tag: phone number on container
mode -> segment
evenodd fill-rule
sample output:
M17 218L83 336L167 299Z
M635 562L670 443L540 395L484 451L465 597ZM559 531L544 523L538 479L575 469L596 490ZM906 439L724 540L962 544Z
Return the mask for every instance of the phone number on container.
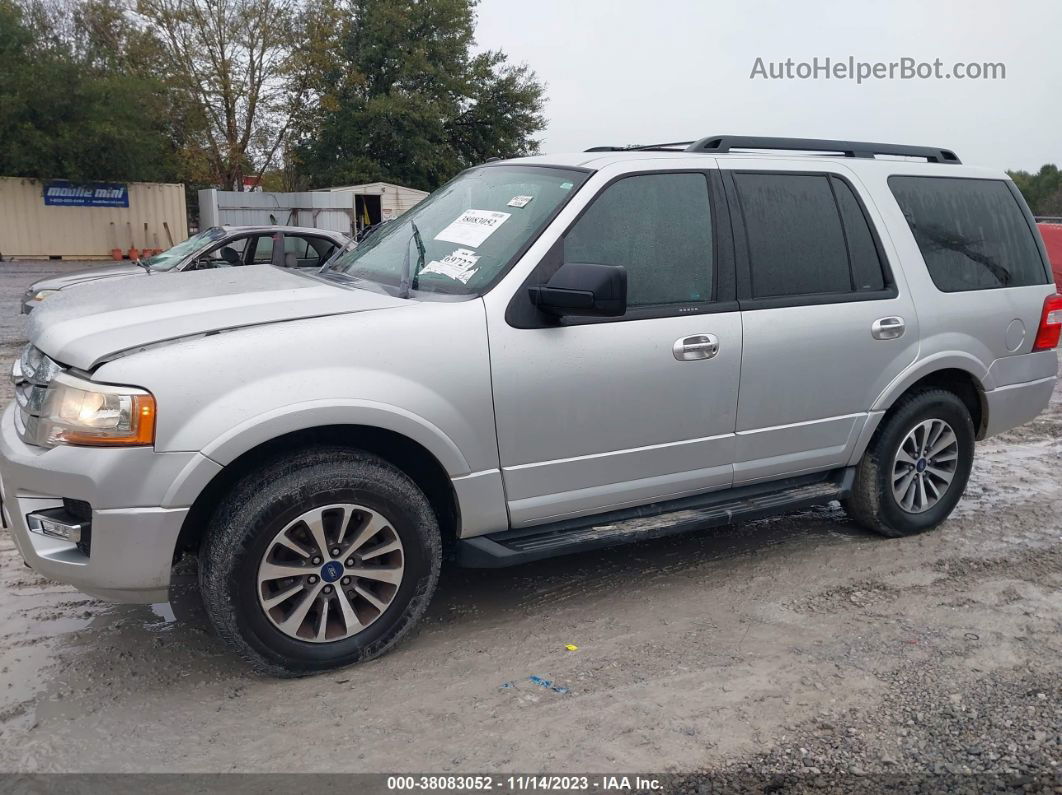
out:
M394 791L431 790L486 791L497 789L505 791L573 791L590 789L590 782L588 776L512 776L504 777L451 775L447 776L392 776L387 778L387 788Z

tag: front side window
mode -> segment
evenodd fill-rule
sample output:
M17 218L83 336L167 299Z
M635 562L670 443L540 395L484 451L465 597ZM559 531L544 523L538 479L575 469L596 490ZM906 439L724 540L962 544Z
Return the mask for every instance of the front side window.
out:
M250 238L245 236L229 240L222 245L216 247L208 253L207 258L217 267L235 266L244 264L245 258L245 252Z
M623 266L627 271L629 307L705 302L711 301L713 257L711 217L707 177L700 173L665 173L625 177L606 187L568 233L564 241L564 262Z
M272 262L272 256L274 244L273 237L273 233L258 235L254 249L253 264L267 264Z
M374 282L391 291L401 286L408 269L413 297L428 297L432 294L479 295L491 286L515 256L531 242L562 205L566 203L586 178L586 172L550 167L500 165L479 167L466 171L395 220L386 224L356 247L336 257L320 275L325 278L349 277Z
M951 292L1044 284L1048 282L1047 272L1031 229L1019 204L1007 183L1002 180L938 177L894 176L889 178L889 185L909 225L934 283L940 291Z

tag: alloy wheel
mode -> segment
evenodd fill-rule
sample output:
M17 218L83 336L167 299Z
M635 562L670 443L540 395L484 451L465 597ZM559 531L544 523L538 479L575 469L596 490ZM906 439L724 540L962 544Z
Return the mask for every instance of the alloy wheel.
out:
M306 511L279 531L266 548L257 572L257 590L260 605L272 624L287 635L301 641L327 643L346 639L364 630L383 614L394 599L402 582L405 561L402 541L388 519L377 511L357 504L333 504Z
M930 419L919 423L910 430L897 450L893 463L892 474L893 493L897 503L903 510L912 513L923 513L936 505L948 490L957 471L959 460L958 438L950 425L941 419Z

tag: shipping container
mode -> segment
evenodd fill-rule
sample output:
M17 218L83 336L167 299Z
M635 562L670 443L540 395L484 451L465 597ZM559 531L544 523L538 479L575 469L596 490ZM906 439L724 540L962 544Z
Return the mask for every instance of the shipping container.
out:
M185 191L183 184L149 183L72 183L62 180L44 181L22 178L0 177L0 254L4 259L27 258L110 259L115 251L128 258L130 249L143 250L165 249L188 237Z

